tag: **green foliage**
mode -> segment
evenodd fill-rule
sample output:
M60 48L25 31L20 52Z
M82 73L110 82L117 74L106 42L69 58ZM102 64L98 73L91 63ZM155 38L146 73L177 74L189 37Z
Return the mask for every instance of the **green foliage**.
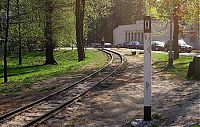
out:
M142 19L143 17L143 13L144 9L143 1L139 0L111 0L110 2L107 0L108 5L106 5L110 8L107 8L104 14L107 14L102 17L96 18L91 18L90 22L89 23L89 40L92 42L100 42L103 37L105 37L105 41L109 41L112 42L112 39L113 29L120 25L130 24L134 23L138 20ZM101 12L102 10L97 9L97 11Z
M200 124L196 125L192 127L200 127Z
M175 0L171 0L171 2L173 1L173 3L171 3L170 4L170 0L150 0L150 2L147 2L145 3L146 7L146 14L151 15L151 16L156 18L162 21L167 22L169 21L170 14L170 10L171 8L173 13L177 7L178 9L178 15L181 17L180 24L194 24L196 23L196 19L193 17L197 17L198 8L198 0Z
M83 70L86 66L99 67L103 66L104 65L106 60L105 55L101 53L96 51L91 50L87 50L86 55L86 60L82 62L77 62L77 52L76 50L70 51L63 50L59 51L55 51L55 59L57 60L58 64L59 65L43 65L43 64L45 60L44 53L42 52L27 52L23 54L24 56L24 61L23 59L24 64L21 66L18 65L17 58L16 59L14 55L8 59L8 77L9 83L7 84L3 84L3 63L1 60L0 69L0 93L18 92L22 90L24 88L28 88L32 84L31 83L47 79L52 78L59 75L71 73L69 72L77 72Z
M105 1L97 0L90 0L86 1L86 11L85 16L87 21L94 20L96 20L102 18L106 16L108 16L109 12L110 14L110 9L112 5L111 0L103 0Z
M167 54L156 53L152 53L152 55L153 61L157 62L158 61L167 61L168 57L167 59Z
M106 28L105 24L103 27L102 25L100 21L101 21L101 19L105 18L110 14L110 10L113 4L113 1L111 0L103 0L105 1L97 0L90 0L86 1L85 13L84 30L84 35L85 39L88 39L88 37L90 41L99 40L102 36L100 32L98 30L98 33L97 32L96 30L100 27L102 28L100 29L106 29ZM94 39L94 35L96 37L99 35L101 37ZM97 36L93 34L97 34ZM92 38L91 40L91 36L93 36Z
M114 5L111 11L112 11L111 14L113 15L111 15L113 19L112 20L117 23L113 23L116 25L120 25L125 24L135 23L135 21L136 21L143 18L144 10L144 6L143 1L139 0L113 0Z
M154 53L152 54L153 60L154 63L155 61L155 66L158 68L163 69L167 72L165 73L169 73L173 75L171 76L182 80L186 80L187 71L189 66L190 61L192 61L193 57L182 56L181 55L179 59L175 60L174 61L174 68L167 68L166 65L167 67L168 54Z
M162 118L162 114L158 113L154 113L153 115L152 113L152 119L157 120L161 120Z
M17 49L18 41L18 19L21 23L22 44L25 50L40 49L44 49L44 43L43 45L44 40L45 18L45 0L19 0L20 16L18 16L17 11L17 5L16 0L10 0L11 7L10 8L12 13L10 22L9 37L11 41L9 41L9 45L11 45ZM75 8L75 0L54 0L53 8L52 6L53 12L53 16L52 20L53 26L53 37L54 43L58 46L68 46L72 43L76 43L75 20L74 8ZM106 16L110 13L110 8L112 4L110 0L106 0L102 1L98 0L86 0L85 16L84 27L84 32L85 38L87 38L87 34L89 30L88 22L96 20ZM6 0L2 0L0 3L0 12L5 10ZM4 31L1 31L1 35L4 36Z

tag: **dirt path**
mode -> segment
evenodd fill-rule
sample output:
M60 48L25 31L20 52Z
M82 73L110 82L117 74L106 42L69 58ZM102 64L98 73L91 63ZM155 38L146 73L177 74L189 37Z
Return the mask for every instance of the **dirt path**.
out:
M91 92L86 95L86 98L80 98L78 102L68 108L64 110L52 119L50 121L46 122L46 126L59 127L66 127L70 126L79 127L120 127L127 123L135 118L143 118L143 56L131 56L130 51L124 50L117 50L125 54L126 54L127 62L125 67L117 74L110 79L103 83L97 88ZM182 81L175 79L171 79L170 74L166 74L159 70L153 69L152 88L152 112L158 114L160 113L162 117L162 123L161 127L169 127L174 126L178 127L187 126L200 121L200 82L190 81Z
M60 124L57 126L94 127L120 127L135 118L143 118L143 56L136 57L134 56L130 56L130 52L124 51L123 50L119 52L122 52L126 54L127 62L125 69L115 76L90 93L87 98L83 99L70 108L59 114L58 118L62 119ZM161 127L169 127L174 126L178 127L187 126L200 121L200 106L199 102L200 92L200 82L190 81L182 81L175 79L171 79L170 74L164 74L162 71L154 69L153 73L154 72L152 80L152 112L156 114L161 114L162 118L162 122ZM52 125L52 121L50 121L50 125Z

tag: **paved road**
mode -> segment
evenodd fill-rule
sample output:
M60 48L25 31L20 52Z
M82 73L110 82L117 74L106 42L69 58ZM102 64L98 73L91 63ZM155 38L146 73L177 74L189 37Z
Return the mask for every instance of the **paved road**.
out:
M180 53L180 55L185 56L189 56L193 57L197 55L197 53ZM140 52L144 52L144 50L134 49L120 48L121 49L127 50L127 52L137 51ZM151 51L154 53L162 53L167 54L167 52L163 51ZM67 47L65 48L59 48L63 50L63 49L68 50L72 50L72 48L71 47ZM92 48L86 48L89 49L94 49ZM75 46L74 49L77 49ZM108 49L110 49L109 47Z
M61 50L59 49L64 50L71 50L73 49L70 47L63 47L65 48L61 47L63 48L57 48L54 50ZM89 47L87 48L85 49L94 49ZM77 47L72 48L74 49L77 49Z
M191 56L193 57L200 54L194 53L180 53L180 55L187 56Z
M185 56L189 56L193 57L197 55L197 53L180 53L180 55ZM144 50L132 49L120 48L121 49L127 50L129 52L136 51L140 52L144 52ZM160 53L169 54L167 52L163 51L151 51L154 53Z

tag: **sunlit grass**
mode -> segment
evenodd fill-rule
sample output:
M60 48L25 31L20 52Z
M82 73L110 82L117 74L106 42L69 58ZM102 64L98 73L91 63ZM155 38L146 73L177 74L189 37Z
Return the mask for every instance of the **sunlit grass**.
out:
M200 122L198 125L192 126L195 127L200 127Z
M168 55L166 54L157 53L153 53L152 56L154 62L156 62L156 64L155 64L157 68L164 69L165 69L165 72L170 73L171 73L173 77L175 77L179 79L185 80L186 78L187 73L189 65L189 64L193 59L193 57L184 56L180 56L180 58L176 60L174 60L174 68L166 68L166 67L168 63L167 60L168 62Z
M45 61L45 56L43 52L33 52L29 53L27 52L23 54L23 64L22 66L18 65L18 59L14 56L10 56L8 59L8 81L10 81L6 84L3 83L3 61L1 62L0 67L0 93L7 93L11 91L17 92L21 91L24 87L26 88L30 87L31 83L39 81L44 80L57 76L71 72L77 72L85 69L86 66L93 66L98 68L104 65L106 60L105 56L106 55L98 51L90 50L86 50L86 60L79 62L77 60L77 50L70 51L62 50L60 51L55 51L54 55L56 60L58 63L58 65L43 65Z

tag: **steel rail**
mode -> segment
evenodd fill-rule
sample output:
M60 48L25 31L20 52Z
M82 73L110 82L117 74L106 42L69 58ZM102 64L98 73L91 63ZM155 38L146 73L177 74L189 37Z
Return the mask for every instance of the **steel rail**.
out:
M121 62L119 66L113 71L105 77L95 84L90 88L82 93L82 94L77 95L77 96L70 100L62 104L58 107L52 110L41 116L37 118L25 125L23 127L37 126L38 122L39 122L45 118L47 117L50 118L49 116L54 113L57 112L62 109L68 105L69 105L75 101L80 97L84 95L88 92L95 88L96 87L101 83L107 79L120 69L120 68L124 63L124 59L121 54L115 51L109 50L105 50L116 54L119 56L120 56ZM46 118L45 120L47 120Z
M1 124L3 120L11 116L20 112L33 106L41 102L46 100L51 97L55 95L63 92L69 89L74 87L78 84L84 81L100 72L106 68L113 62L113 58L112 54L107 51L103 51L106 53L110 56L111 59L110 60L108 64L104 67L89 75L82 79L67 87L53 93L47 96L33 102L25 106L18 108L17 109L6 113L0 116L0 122Z

